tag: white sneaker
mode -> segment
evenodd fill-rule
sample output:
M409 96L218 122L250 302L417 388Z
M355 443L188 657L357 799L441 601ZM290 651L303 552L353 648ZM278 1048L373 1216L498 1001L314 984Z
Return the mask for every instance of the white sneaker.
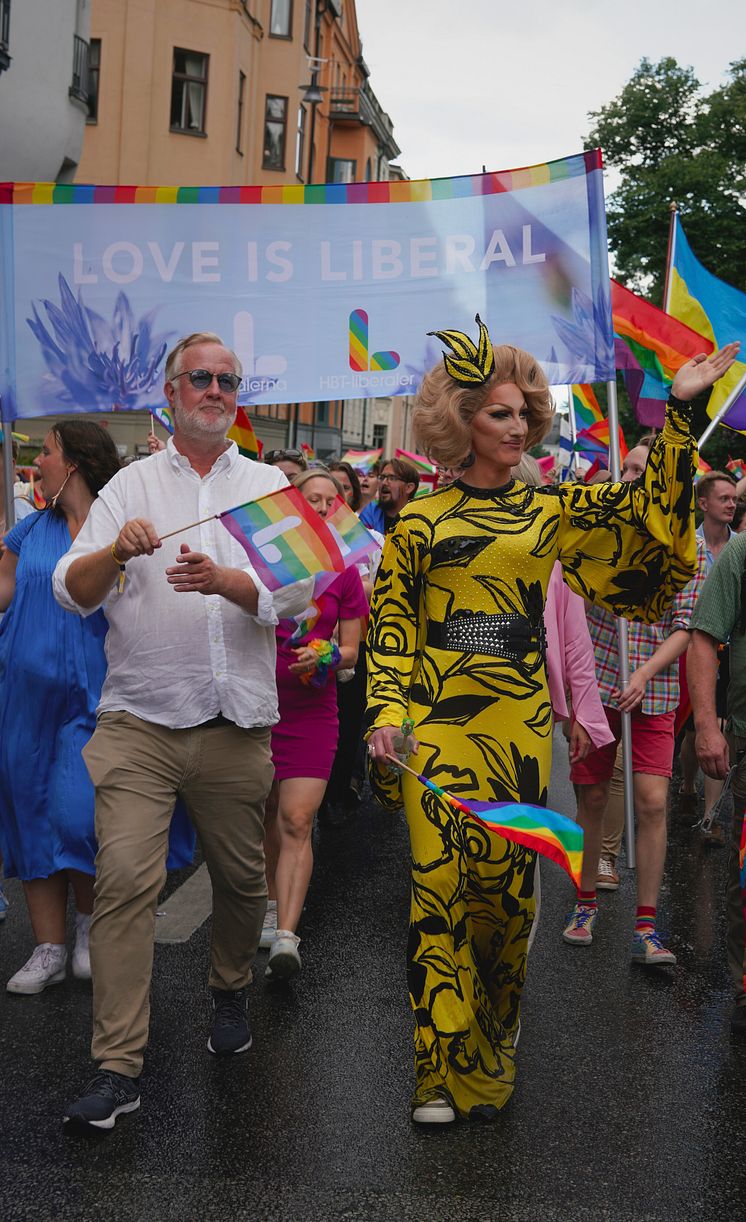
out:
M42 943L37 946L28 961L8 982L6 988L9 993L29 995L42 992L48 985L61 982L65 979L66 971L67 951L64 945Z
M73 976L79 979L86 980L91 980L91 970L89 948L89 934L91 918L90 914L76 913L76 937L73 951L72 966Z
M414 1108L412 1115L413 1123L430 1124L445 1124L454 1122L456 1118L454 1110L445 1098L436 1098Z
M277 901L270 901L268 903L259 943L259 949L270 949L274 943L277 931Z
M301 970L301 960L298 950L300 939L296 934L291 931L278 929L270 951L267 969L265 975L269 974L271 979L289 980Z

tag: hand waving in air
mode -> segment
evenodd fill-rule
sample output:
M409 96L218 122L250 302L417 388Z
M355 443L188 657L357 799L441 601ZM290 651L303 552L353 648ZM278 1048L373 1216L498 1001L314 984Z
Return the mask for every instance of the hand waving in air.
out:
M710 387L727 372L736 359L740 346L739 341L734 341L708 356L701 353L682 366L676 374L671 389L672 394L683 401L688 402Z

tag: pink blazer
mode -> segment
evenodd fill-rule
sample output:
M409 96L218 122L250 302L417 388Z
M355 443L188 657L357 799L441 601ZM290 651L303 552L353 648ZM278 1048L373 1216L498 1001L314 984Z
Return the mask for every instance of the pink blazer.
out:
M547 664L550 699L555 716L561 720L569 716L566 693L569 688L573 715L589 734L595 748L614 741L600 699L595 672L594 653L587 625L584 601L563 582L561 564L556 563L550 577L544 614L547 642Z

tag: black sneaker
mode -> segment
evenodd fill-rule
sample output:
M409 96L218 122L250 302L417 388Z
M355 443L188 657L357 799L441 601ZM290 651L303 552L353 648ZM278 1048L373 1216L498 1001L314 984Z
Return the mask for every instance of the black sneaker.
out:
M140 1079L125 1076L113 1071L101 1070L89 1082L82 1096L69 1106L63 1118L63 1123L71 1122L89 1125L103 1129L113 1129L117 1117L137 1110L140 1105L139 1085Z
M252 1037L248 1020L248 1001L245 988L235 991L225 991L211 989L214 1014L212 1029L207 1045L209 1051L216 1055L225 1055L244 1052L251 1047Z

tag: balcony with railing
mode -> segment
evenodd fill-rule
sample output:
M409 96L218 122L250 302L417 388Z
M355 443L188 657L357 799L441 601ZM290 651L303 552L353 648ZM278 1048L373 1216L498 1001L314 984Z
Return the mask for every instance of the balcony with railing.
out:
M12 58L9 53L10 31L10 0L0 0L0 73L9 67Z
M401 152L393 137L393 125L387 113L383 110L371 89L365 82L362 86L336 86L329 89L329 106L330 118L335 126L361 124L371 127L380 146L388 159L393 159Z
M69 88L69 96L83 102L87 107L88 103L89 86L88 82L89 72L89 42L74 34L72 83Z

